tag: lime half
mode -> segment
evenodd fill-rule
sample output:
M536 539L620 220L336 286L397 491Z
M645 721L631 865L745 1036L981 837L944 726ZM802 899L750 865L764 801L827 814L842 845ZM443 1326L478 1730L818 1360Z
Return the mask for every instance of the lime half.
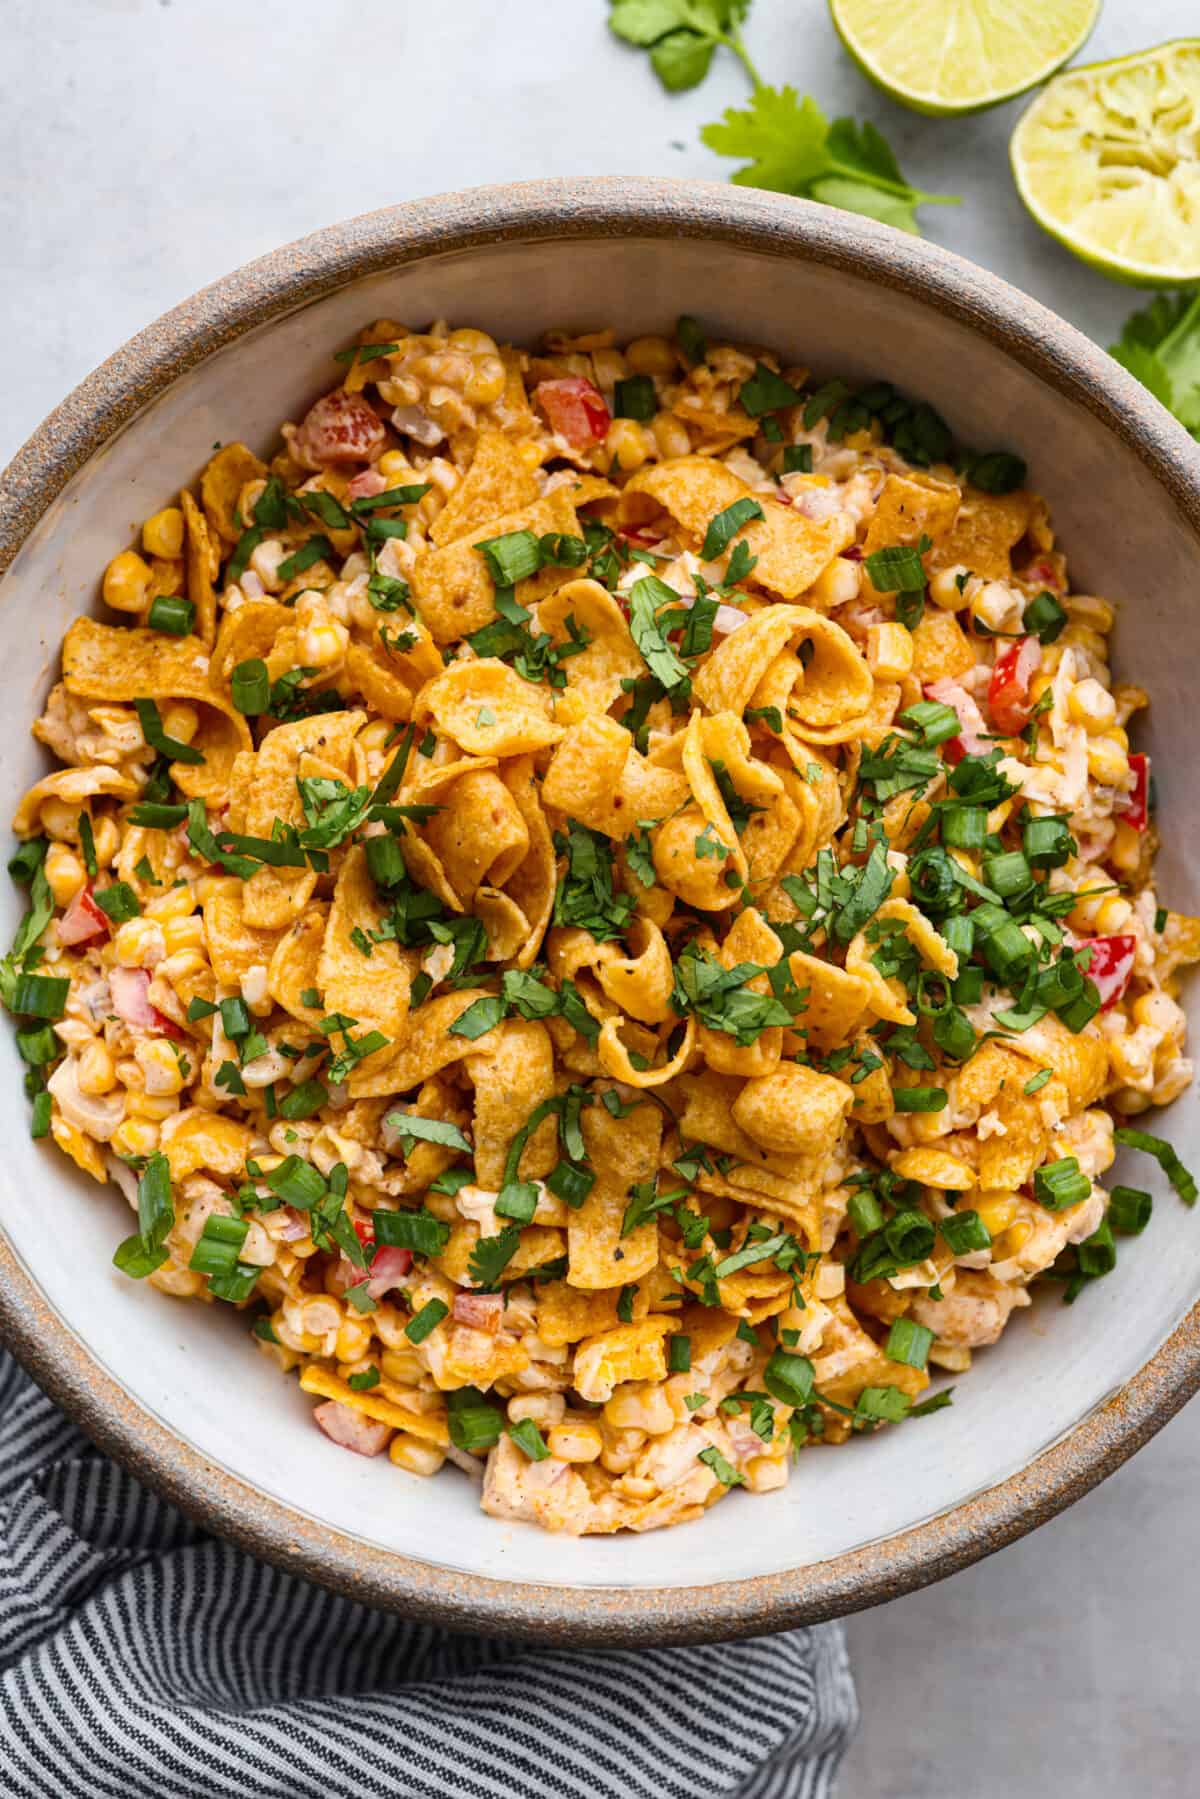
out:
M1051 75L1078 50L1092 30L1101 0L903 0L829 0L832 19L848 51L867 75L897 101L926 114L959 114L990 106L1022 93Z
M1078 256L1110 277L1140 285L1177 285L1200 281L1200 38L1177 40L1130 56L1067 71L1051 83L1022 116L1011 139L1012 166L1019 193L1036 222Z

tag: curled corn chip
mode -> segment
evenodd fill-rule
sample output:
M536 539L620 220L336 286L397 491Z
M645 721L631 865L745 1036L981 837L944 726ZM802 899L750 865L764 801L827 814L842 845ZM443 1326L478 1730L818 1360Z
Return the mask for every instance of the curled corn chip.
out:
M546 696L497 659L482 659L454 665L429 683L418 693L413 716L419 722L432 717L440 734L452 738L468 754L484 756L512 756L544 748L562 738L563 730L551 721Z
M496 617L493 580L476 542L527 530L539 537L548 534L579 535L578 519L567 491L559 487L543 498L507 514L495 516L472 528L471 535L426 551L414 564L410 583L415 607L438 644L448 643L481 629ZM551 565L516 584L515 599L527 608L570 576L569 570Z

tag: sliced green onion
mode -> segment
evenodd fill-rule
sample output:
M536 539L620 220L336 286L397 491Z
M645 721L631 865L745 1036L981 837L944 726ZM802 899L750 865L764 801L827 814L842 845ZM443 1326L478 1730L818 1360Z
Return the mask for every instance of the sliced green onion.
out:
M450 1236L450 1226L423 1208L415 1211L378 1209L372 1214L376 1241L381 1246L400 1247L425 1256L436 1256L445 1248Z
M195 617L195 603L188 599L180 596L159 596L152 603L146 620L150 629L177 636L185 636L192 631Z
M530 1461L541 1461L547 1459L551 1453L540 1431L532 1418L524 1418L506 1425L507 1433ZM631 414L618 414L618 416L636 416Z
M934 747L957 736L962 728L957 714L953 708L943 702L924 700L913 704L900 714L899 722L919 731L926 746Z
M50 1132L52 1108L52 1102L50 1093L43 1089L34 1096L32 1110L30 1133L34 1140L45 1138Z
M270 1190L286 1203L300 1210L310 1210L319 1203L327 1191L326 1182L317 1169L293 1153L275 1169L262 1177Z
M787 446L783 453L782 469L784 474L793 472L808 473L812 471L813 461L811 444L805 443Z
M1029 890L1033 884L1030 867L1023 853L1019 851L1010 851L984 857L982 865L983 879L1005 900L1015 898Z
M1051 1212L1058 1212L1074 1206L1087 1199L1091 1192L1091 1181L1082 1172L1076 1157L1070 1156L1046 1164L1036 1170L1034 1177L1034 1195L1038 1202Z
M667 1337L667 1364L670 1373L690 1372L691 1368L691 1338L685 1334L672 1334Z
M1094 1233L1079 1243L1076 1250L1079 1272L1090 1279L1100 1278L1116 1269L1117 1252L1110 1223L1106 1216Z
M814 1377L813 1364L807 1357L785 1349L777 1349L771 1355L764 1370L763 1381L768 1392L783 1404L801 1407L807 1404L812 1392Z
M538 1187L533 1181L510 1181L502 1186L494 1205L496 1215L512 1219L521 1224L527 1224L532 1221L538 1201Z
M231 682L233 705L245 716L259 716L269 709L271 684L267 666L264 660L253 658L238 663L232 671Z
M884 1215L876 1195L868 1189L860 1188L850 1197L847 1207L847 1213L851 1223L860 1239L883 1227Z
M933 1113L944 1109L948 1102L948 1093L942 1088L925 1086L897 1087L893 1094L895 1110L900 1113Z
M614 416L647 422L653 419L658 408L657 396L652 378L647 375L635 375L615 382L614 399Z
M1022 838L1025 855L1032 868L1047 870L1064 866L1074 851L1075 843L1065 818L1053 816L1049 817L1027 817L1023 823Z
M404 1334L414 1345L423 1342L448 1314L449 1308L444 1301L434 1298L427 1302L406 1324Z
M478 1454L498 1442L504 1422L499 1410L486 1402L476 1388L466 1387L448 1396L448 1424L451 1440L455 1446L467 1453Z
M1111 1190L1108 1216L1114 1230L1124 1235L1140 1235L1150 1220L1153 1205L1152 1196L1148 1191L1117 1184Z
M927 1364L929 1351L935 1339L935 1332L905 1315L894 1320L884 1346L885 1356L900 1364L923 1370Z
M478 542L473 545L483 556L496 588L510 588L539 571L544 566L539 540L531 531L521 530Z
M1117 1143L1146 1152L1155 1157L1174 1190L1189 1206L1195 1203L1198 1191L1196 1181L1180 1160L1172 1146L1164 1140L1141 1130L1121 1127L1113 1133Z
M913 1210L906 1210L896 1214L884 1227L882 1236L900 1265L912 1265L928 1258L934 1246L935 1234L934 1225L924 1213Z
M978 1213L972 1209L957 1211L940 1220L938 1228L954 1256L962 1255L989 1248L992 1242L991 1234Z
M36 1029L20 1030L16 1033L17 1048L22 1059L29 1067L43 1067L62 1053L62 1045L49 1024Z
M19 974L14 984L9 1009L12 1013L51 1021L59 1019L64 1015L70 984L68 977L52 977L33 974Z
M987 834L987 813L985 808L956 802L943 806L940 816L942 841L948 847L966 850L977 850L982 848Z

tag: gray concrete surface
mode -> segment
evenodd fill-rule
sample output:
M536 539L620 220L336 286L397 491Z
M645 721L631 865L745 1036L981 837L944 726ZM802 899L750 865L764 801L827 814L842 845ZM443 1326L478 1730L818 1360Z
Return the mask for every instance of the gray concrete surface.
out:
M80 376L152 316L258 252L340 217L445 188L549 174L646 173L721 177L729 167L699 145L698 127L744 97L746 81L732 59L720 58L703 90L668 100L639 56L610 40L598 0L50 0L5 0L0 45L0 382L0 462ZM1200 1727L1194 1681L1200 1565L1192 1540L1200 1460L1200 1407L1194 1407L1098 1492L1035 1536L944 1584L850 1622L865 1721L843 1777L844 1799L1093 1799L1136 1791L1141 1799L1170 1799L1199 1790ZM1113 337L1133 298L1076 263L1028 222L1009 183L1006 148L1016 106L961 122L928 121L894 107L865 83L841 52L821 0L757 0L747 34L765 79L811 92L829 112L871 117L890 137L909 180L927 189L960 191L963 206L926 211L928 235L1007 276L1104 342ZM1195 0L1109 0L1087 57L1108 56L1200 28Z

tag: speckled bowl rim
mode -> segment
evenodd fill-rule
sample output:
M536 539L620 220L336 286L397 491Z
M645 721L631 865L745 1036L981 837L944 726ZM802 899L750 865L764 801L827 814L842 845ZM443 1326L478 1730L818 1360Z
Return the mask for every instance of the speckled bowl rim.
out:
M931 305L999 347L1035 376L1101 420L1166 490L1200 543L1200 450L1151 395L1078 331L999 278L933 245L839 211L757 191L697 182L607 178L546 181L470 190L366 214L272 252L206 288L134 337L77 387L37 430L0 478L0 573L71 475L173 381L227 343L358 278L427 258L503 242L630 237L700 239L844 270ZM1144 1366L1061 1439L1009 1478L927 1522L814 1565L736 1582L654 1589L545 1585L497 1580L417 1561L320 1524L215 1466L147 1411L102 1369L42 1294L0 1235L0 1337L44 1389L103 1449L202 1525L276 1564L358 1600L451 1626L562 1644L663 1644L757 1635L870 1607L948 1575L1011 1542L1077 1500L1145 1443L1200 1386L1200 1303Z

